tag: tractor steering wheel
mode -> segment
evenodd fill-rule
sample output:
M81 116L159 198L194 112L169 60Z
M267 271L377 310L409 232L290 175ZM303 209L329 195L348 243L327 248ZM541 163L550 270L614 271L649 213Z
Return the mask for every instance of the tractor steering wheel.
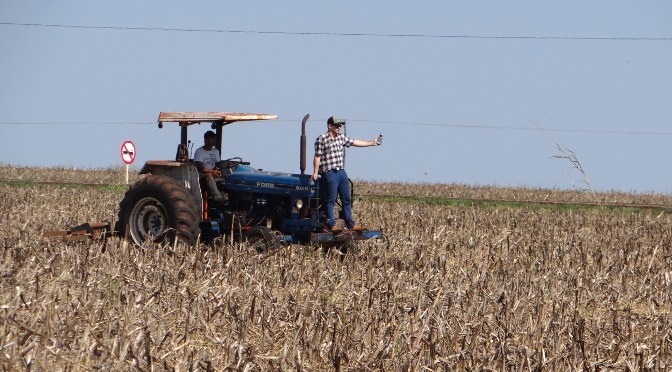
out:
M242 158L238 157L234 157L228 159L222 160L218 163L218 167L223 170L226 169L231 169L242 163L243 163Z

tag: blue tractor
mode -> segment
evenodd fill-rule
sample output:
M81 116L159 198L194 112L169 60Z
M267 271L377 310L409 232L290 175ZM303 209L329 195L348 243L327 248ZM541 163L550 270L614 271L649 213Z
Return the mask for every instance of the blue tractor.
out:
M216 180L218 189L229 197L226 205L216 204L201 187L197 169L189 155L191 141L188 136L188 128L193 124L209 123L216 134L216 148L221 151L223 127L236 122L277 119L277 115L215 112L161 112L158 119L158 125L160 129L167 123L178 123L181 130L181 140L174 160L148 160L139 173L146 175L131 186L120 203L117 221L115 227L116 234L128 237L138 245L149 239L157 242L170 243L177 240L192 244L199 242L209 243L218 240L234 242L246 241L255 251L262 252L290 243L315 244L325 247L338 247L342 250L355 246L359 241L384 237L381 230L344 231L338 234L333 234L325 228L326 218L318 182L314 182L309 175L305 174L306 150L305 126L309 115L303 118L300 151L300 174L267 171L256 168L239 157L223 160L217 165L222 171L222 177Z

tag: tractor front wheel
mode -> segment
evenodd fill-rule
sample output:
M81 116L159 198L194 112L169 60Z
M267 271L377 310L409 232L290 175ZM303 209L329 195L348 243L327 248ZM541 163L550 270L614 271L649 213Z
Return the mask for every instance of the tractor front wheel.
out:
M246 240L249 245L253 249L258 253L262 253L279 248L280 242L276 234L274 234L272 230L264 226L256 226L249 229L246 233Z
M135 244L140 245L147 239L160 243L169 244L176 241L181 241L191 245L195 244L197 238L200 231L198 226L200 218L196 204L188 189L171 177L160 175L149 175L134 184L126 193L119 206L117 231L123 235L128 233Z

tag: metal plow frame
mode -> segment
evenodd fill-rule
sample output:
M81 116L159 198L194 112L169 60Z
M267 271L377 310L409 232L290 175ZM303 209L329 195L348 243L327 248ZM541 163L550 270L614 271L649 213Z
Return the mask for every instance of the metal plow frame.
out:
M109 222L105 222L101 223L86 223L64 230L45 231L42 236L45 238L54 239L61 239L65 242L78 242L94 240L102 238L107 238L113 236L113 233Z

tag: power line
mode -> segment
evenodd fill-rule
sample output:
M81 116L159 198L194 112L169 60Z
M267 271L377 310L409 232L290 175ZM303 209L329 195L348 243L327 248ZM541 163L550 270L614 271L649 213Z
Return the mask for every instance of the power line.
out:
M200 29L188 28L152 27L108 26L74 25L64 24L28 23L10 22L0 22L0 25L9 26L38 27L84 29L107 30L144 31L182 32L203 33L220 33L243 34L310 36L358 37L403 38L425 38L448 39L495 39L518 40L556 40L601 41L672 41L672 37L596 37L574 36L518 36L514 35L508 36L484 35L430 34L392 33L350 33L328 32L271 31L251 30L219 29Z
M350 121L356 121L369 122L383 124L392 124L418 126L426 126L449 127L457 128L478 129L508 130L537 131L542 130L534 127L516 126L503 126L481 125L459 124L432 123L414 122L395 122L385 121L365 120L351 119ZM543 128L544 131L561 132L574 132L581 133L604 134L645 135L672 135L672 132L637 131L600 130L582 129L565 129Z
M490 125L468 124L433 123L421 122L406 122L384 121L361 119L348 119L349 123L357 122L366 123L386 124L410 126L428 126L454 128L496 130L540 131L541 128L521 126L500 126ZM543 128L544 131L555 132L568 132L594 134L633 135L653 135L672 136L672 132L644 131L624 131L614 130L582 129ZM156 125L156 122L21 122L3 121L0 125L93 125L103 125L107 126L118 125ZM277 122L295 123L299 123L301 120L294 120L284 119ZM326 120L319 119L314 121L322 122Z
M0 122L0 125L141 125L156 124L156 122L18 122L6 121L4 122Z

